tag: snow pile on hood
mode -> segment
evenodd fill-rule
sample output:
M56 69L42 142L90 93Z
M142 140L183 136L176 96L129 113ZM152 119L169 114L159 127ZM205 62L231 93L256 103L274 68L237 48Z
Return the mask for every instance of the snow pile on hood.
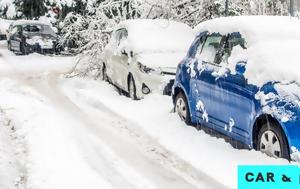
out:
M228 61L231 72L235 73L235 66L238 61L243 60L247 61L245 76L248 80L249 83L261 86L268 82L278 81L283 83L294 82L299 82L300 80L299 70L300 56L299 52L300 46L300 40L295 40L293 41L289 40L279 39L277 40L269 41L265 41L259 42L245 50L241 48L234 48L231 56Z
M175 52L182 51L186 52L190 46L195 36L193 31L190 27L185 24L173 21L167 20L158 20L137 19L133 20L127 20L120 23L117 28L126 28L128 31L128 38L124 41L124 45L133 50L137 53L148 51L155 52Z
M210 21L206 21L196 27L197 32L208 31L211 33L218 32L222 34L226 34L236 32L240 32L242 36L246 41L246 48L245 50L240 47L235 47L232 52L231 56L228 60L229 65L228 66L233 74L235 71L235 66L238 61L247 61L246 70L245 75L249 83L259 86L271 81L290 82L294 81L299 82L300 78L299 71L298 71L300 60L300 56L299 52L300 46L300 20L296 18L272 16L247 16L245 17L233 17L214 19Z
M175 69L171 72L174 72L175 74L177 65L179 64L181 60L183 60L186 55L186 53L184 52L171 53L165 52L167 53L142 53L137 56L138 61L144 65L153 68L173 68Z

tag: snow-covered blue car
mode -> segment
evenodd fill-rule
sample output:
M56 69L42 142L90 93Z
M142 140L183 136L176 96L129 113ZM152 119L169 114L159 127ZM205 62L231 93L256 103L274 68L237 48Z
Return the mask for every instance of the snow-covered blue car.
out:
M246 145L251 149L256 149L272 157L299 160L300 138L300 52L300 20L288 17L252 16L250 17L231 17L214 19L202 23L195 28L197 35L184 60L178 65L176 78L173 88L172 94L175 110L187 124L199 124L214 130Z

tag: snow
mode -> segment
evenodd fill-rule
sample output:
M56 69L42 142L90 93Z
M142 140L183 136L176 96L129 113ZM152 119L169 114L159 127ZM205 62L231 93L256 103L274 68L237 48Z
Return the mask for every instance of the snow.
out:
M155 52L186 52L190 46L195 36L193 30L188 26L182 23L177 22L168 20L164 20L156 19L158 20L142 19L136 19L134 20L127 20L120 23L116 28L126 28L128 31L128 36L127 40L123 41L124 45L121 44L120 46L124 46L127 48L131 48L135 53L148 52L146 51Z
M13 4L14 2L14 0L1 0L0 3L0 10L3 10L7 8L6 16L9 18L14 18L16 15L17 14L16 11L15 5ZM0 22L2 23L1 19Z
M168 68L176 68L177 66L183 59L186 55L186 53L184 52L180 52L174 53L176 52L170 53L170 52L168 53L142 53L137 55L137 57L138 61L142 63L142 64L151 68L161 68L159 67ZM173 69L173 73L175 73L177 69Z
M296 18L272 16L243 16L237 17L219 18L204 22L198 25L195 30L199 32L203 31L218 32L222 34L226 34L236 32L240 32L242 36L246 41L246 45L247 49L243 49L239 47L234 48L231 56L228 60L228 65L223 65L230 68L231 72L235 74L235 66L238 61L247 61L245 76L247 77L249 83L261 86L270 81L276 81L289 82L293 81L300 82L300 77L297 70L300 60L300 56L298 50L300 47L300 33L298 32L300 29L300 20Z
M15 188L15 183L21 187L34 189L97 188L172 188L176 189L187 188L236 188L237 172L237 165L265 164L278 165L290 164L287 160L271 158L259 152L234 149L222 139L218 139L194 128L186 126L175 113L172 113L173 106L171 97L157 94L152 94L139 101L133 101L125 96L120 96L114 87L105 82L86 78L66 78L61 74L68 73L75 63L75 57L55 57L32 54L28 56L17 56L5 49L6 42L0 42L0 104L0 108L5 110L0 123L0 170L7 170L7 174L0 174L0 186L4 184L5 188ZM230 124L234 126L234 119ZM297 150L293 154L297 157ZM13 125L14 131L10 129ZM19 155L15 156L16 151Z
M10 24L11 24L11 21L3 19L0 18L0 34L6 34L6 30L8 29Z
M5 115L5 112L2 108L0 111L0 170L1 168L0 177L0 188L11 188L15 185L17 185L19 181L16 179L20 178L22 171L20 168L19 163L21 163L17 161L17 157L20 158L20 154L15 148L16 145L17 147L17 142L12 138L14 138L13 127L11 120Z

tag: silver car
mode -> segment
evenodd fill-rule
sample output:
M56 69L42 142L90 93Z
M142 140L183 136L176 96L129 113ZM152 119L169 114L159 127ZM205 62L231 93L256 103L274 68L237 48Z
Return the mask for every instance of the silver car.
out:
M193 30L185 24L167 20L157 20L138 19L134 20L128 20L120 23L115 29L109 43L106 47L103 54L103 78L109 81L120 89L127 93L132 99L140 99L152 92L167 94L171 95L171 90L176 74L176 68L179 63L185 56L189 47L193 41L194 35Z

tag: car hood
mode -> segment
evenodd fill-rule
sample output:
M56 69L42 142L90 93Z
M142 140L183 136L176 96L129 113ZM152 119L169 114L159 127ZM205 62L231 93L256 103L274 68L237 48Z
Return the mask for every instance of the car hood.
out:
M137 61L146 66L152 68L159 68L163 71L170 72L176 72L177 65L183 60L186 55L186 52L151 52L147 53L141 53L137 55Z

